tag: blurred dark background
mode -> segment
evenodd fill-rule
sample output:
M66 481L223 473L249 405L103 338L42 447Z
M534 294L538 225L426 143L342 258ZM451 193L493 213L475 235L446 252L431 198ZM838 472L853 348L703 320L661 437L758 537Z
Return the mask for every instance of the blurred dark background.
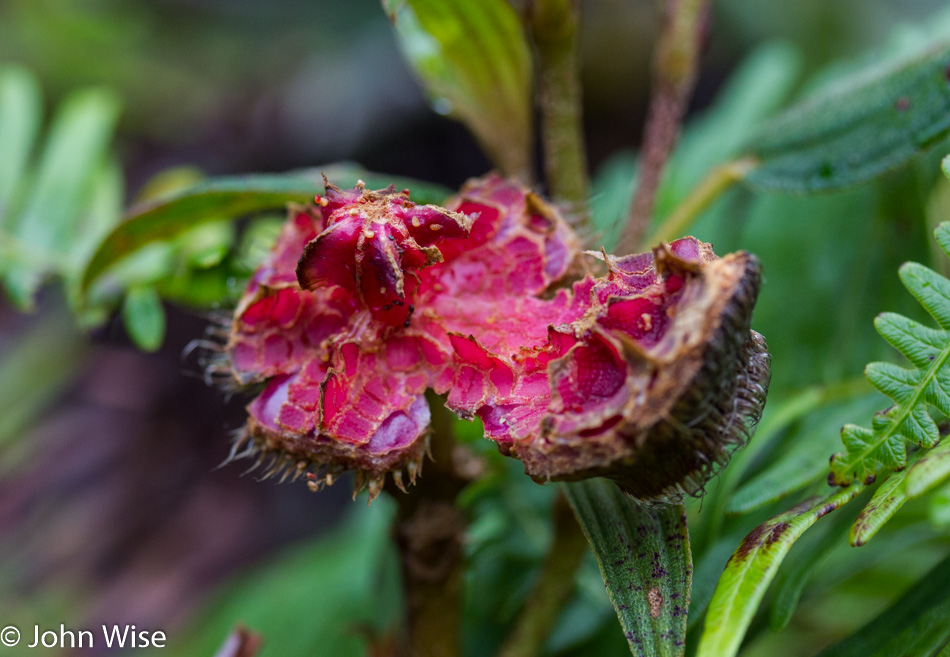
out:
M78 334L56 293L46 292L36 315L19 315L0 302L0 442L0 626L5 621L85 624L133 622L142 627L183 628L216 589L278 550L328 529L351 507L346 482L313 496L302 486L259 483L238 464L215 470L227 454L229 436L243 421L241 402L203 384L194 356L183 358L186 344L203 333L207 318L170 307L165 346L153 355L132 348L119 322L112 322L91 337ZM0 63L23 64L41 78L48 109L74 88L101 84L116 91L124 105L117 143L129 199L153 175L173 165L194 164L209 174L287 170L347 159L375 170L436 181L454 187L490 166L464 128L431 110L398 52L387 20L376 0L0 0ZM935 1L801 0L791 3L719 0L693 104L694 114L708 106L731 71L754 46L777 39L791 40L804 55L807 72L837 58L857 55L890 37L896 24L923 18L945 3ZM584 3L582 46L586 128L592 169L639 142L649 89L649 63L656 27L655 4L646 0L590 0Z

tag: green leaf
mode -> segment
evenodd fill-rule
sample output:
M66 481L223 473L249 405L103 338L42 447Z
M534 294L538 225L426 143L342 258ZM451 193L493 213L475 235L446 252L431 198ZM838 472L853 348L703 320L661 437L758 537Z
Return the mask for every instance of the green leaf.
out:
M950 587L946 586L950 578L950 556L942 561L910 588L907 593L854 634L821 652L818 657L891 657L898 655L905 657L931 657L943 649L950 639Z
M751 186L763 191L778 190L802 193L840 189L862 183L899 166L947 134L950 129L950 85L947 74L950 63L950 45L943 43L922 55L853 76L850 82L835 81L797 106L765 124L749 141L750 151L762 164L745 178Z
M130 289L127 294L122 311L123 320L130 338L142 350L151 352L157 350L164 341L166 324L164 308L157 292L154 287L139 287Z
M425 85L433 108L439 113L451 115L466 124L495 163L510 175L528 179L530 170L533 104L532 97L532 59L518 16L506 0L381 0L395 28L400 48Z
M106 152L119 111L119 104L112 95L100 90L87 90L72 94L60 106L55 117L22 212L9 223L9 231L18 244L28 250L32 261L19 261L10 264L6 271L5 285L12 301L21 308L31 308L34 295L46 274L60 266L63 259L69 261L75 241L82 235L77 220L90 198L92 185L105 159Z
M944 530L950 527L950 484L946 484L934 493L930 501L929 517L932 526L940 530Z
M914 368L906 369L889 363L870 363L865 370L866 378L880 391L894 400L895 406L874 415L871 429L847 424L842 430L842 440L847 452L835 454L831 462L833 480L840 485L848 484L854 477L869 483L880 467L897 471L906 465L905 439L928 449L937 444L939 437L937 426L928 411L928 404L944 415L950 415L950 329L950 281L920 264L906 263L900 267L900 279L906 288L940 325L941 330L932 329L892 313L881 314L874 323L878 332L910 361ZM949 246L944 252L950 257L950 221L936 227L935 236L938 244Z
M938 446L927 452L907 471L905 486L908 499L914 499L928 492L933 488L946 480L950 474L950 440L944 439Z
M0 229L7 229L8 217L14 202L14 195L26 173L29 160L39 129L42 116L42 100L38 82L28 71L20 68L10 67L0 69L0 151L3 155L0 159Z
M905 483L908 470L892 473L878 488L872 498L862 510L858 516L850 531L849 541L852 546L857 547L865 545L897 512L904 505L908 498Z
M596 557L609 594L633 654L649 656L683 656L691 583L692 561L683 506L651 507L643 505L621 491L613 482L596 479L566 485L565 490Z
M179 238L181 255L187 266L191 268L206 269L221 263L228 254L235 239L235 227L232 222L221 221L204 223L189 230Z
M125 218L99 245L81 278L81 291L87 295L92 284L111 267L128 255L153 242L174 240L200 225L225 219L235 220L246 215L283 207L288 203L312 202L314 194L323 188L321 173L340 186L351 186L362 178L370 188L380 188L393 184L400 188L409 188L420 203L443 202L451 193L440 186L408 179L368 173L355 165L338 164L316 169L277 174L261 174L211 179L133 208Z
M846 514L836 515L829 524L816 530L797 542L777 575L774 586L774 600L769 610L769 627L774 632L778 632L786 628L799 604L803 592L816 573L843 544L840 538L841 532L850 521Z
M757 527L748 534L731 558L721 578L708 608L703 635L698 648L697 657L733 657L737 652L759 604L782 561L795 541L820 518L848 502L861 491L861 485L856 482L820 501L809 500Z

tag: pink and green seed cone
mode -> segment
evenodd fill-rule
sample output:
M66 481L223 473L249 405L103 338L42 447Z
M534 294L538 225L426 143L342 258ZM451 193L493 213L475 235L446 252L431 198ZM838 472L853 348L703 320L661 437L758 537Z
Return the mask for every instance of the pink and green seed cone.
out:
M743 252L717 258L709 245L687 237L648 253L618 258L581 253L580 241L555 208L517 183L492 175L469 182L445 209L411 204L405 192L328 189L316 208L293 210L273 254L252 279L235 316L227 351L238 382L267 381L264 391L249 404L245 440L275 457L287 473L319 472L329 482L344 470L355 470L375 495L390 472L402 486L404 470L413 480L421 466L430 425L425 391L446 395L446 407L465 419L479 418L502 452L523 460L527 474L540 481L608 476L642 500L669 500L696 493L736 446L744 443L764 404L770 367L763 338L748 328L760 278L757 259ZM603 277L588 273L594 266L607 267Z

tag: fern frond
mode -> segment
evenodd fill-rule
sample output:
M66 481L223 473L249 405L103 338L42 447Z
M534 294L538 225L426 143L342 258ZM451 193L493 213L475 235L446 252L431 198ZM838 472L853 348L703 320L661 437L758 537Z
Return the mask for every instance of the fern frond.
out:
M925 448L932 448L940 441L939 431L929 411L930 406L942 414L950 415L950 281L927 267L916 263L905 263L899 270L900 279L907 289L937 322L939 329L934 329L894 313L883 313L875 319L875 326L880 335L909 361L913 367L907 368L887 363L870 363L864 372L870 383L895 402L894 406L874 415L871 429L847 424L842 430L842 440L847 451L833 455L831 463L832 479L838 485L847 485L855 478L869 484L882 467L889 470L900 470L907 465L906 440ZM935 239L950 258L950 222L944 222L935 229Z

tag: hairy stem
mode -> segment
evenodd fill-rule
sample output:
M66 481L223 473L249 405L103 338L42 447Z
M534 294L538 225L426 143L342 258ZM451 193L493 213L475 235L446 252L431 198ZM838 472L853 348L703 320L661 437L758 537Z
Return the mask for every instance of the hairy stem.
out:
M542 138L546 179L551 195L556 199L569 203L586 216L584 209L587 196L587 166L582 124L582 106L577 53L577 36L578 14L577 0L533 0L527 4L528 24L535 46L537 64Z
M666 0L662 27L655 55L653 71L653 91L645 127L639 181L632 203L627 223L621 236L617 251L622 254L637 250L649 226L656 194L666 162L675 145L695 81L698 58L701 47L703 24L711 0Z
M551 546L541 568L540 576L529 596L513 631L501 649L498 657L532 657L539 654L563 607L569 599L574 587L574 576L587 550L587 541L564 494L560 492L554 502L554 534Z
M675 239L684 235L689 228L707 207L734 184L745 178L759 163L753 158L744 158L723 164L714 168L707 176L665 220L647 240L644 246L650 246Z
M417 484L404 493L390 483L386 487L398 503L394 534L400 557L407 614L407 640L402 652L404 657L456 657L461 654L460 626L461 616L461 593L463 570L463 542L466 525L465 517L455 504L456 496L470 480L465 460L471 458L455 440L452 429L452 417L444 407L443 400L432 396L429 400L432 411L433 434L430 442L432 460L426 464L425 471Z

